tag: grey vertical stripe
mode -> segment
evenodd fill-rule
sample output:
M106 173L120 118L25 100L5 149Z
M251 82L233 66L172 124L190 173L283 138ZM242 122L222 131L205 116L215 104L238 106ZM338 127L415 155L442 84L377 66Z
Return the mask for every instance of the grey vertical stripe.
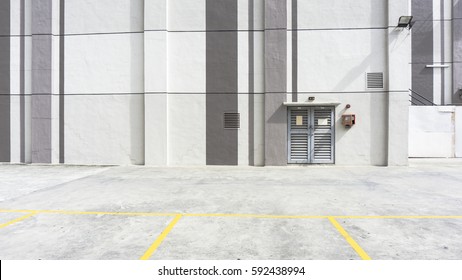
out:
M65 128L64 124L65 118L65 83L65 36L63 36L65 33L65 0L60 0L60 39L59 43L60 51L60 60L59 79L59 163L65 163Z
M445 45L444 41L445 39L445 30L444 11L445 13L444 6L444 0L441 0L440 3L441 8L440 12L441 22L441 61L442 65L445 61L445 49L444 51ZM446 104L445 95L445 68L441 68L441 105L445 105Z
M412 13L416 22L412 29L412 89L430 100L433 100L433 68L426 68L426 64L433 64L433 0L412 0Z
M248 113L249 115L249 129L248 127L249 133L249 165L255 165L254 152L254 102L254 89L255 91L254 84L254 31L253 33L254 27L254 0L249 0L248 11L249 24L248 25L249 32L248 33L249 39L248 37L249 45L248 43L249 49L249 105L248 103L249 109Z
M223 122L223 114L226 112L238 112L238 80L237 73L238 69L237 6L237 0L206 0L206 93L206 165L238 165L238 130L230 129L224 129ZM217 32L221 30L227 30L231 32Z
M298 0L292 0L292 56L292 101L294 102L298 102L298 30L297 32L298 26Z
M0 36L0 48L0 162L11 162L11 123L10 125L11 117L11 107L10 84L10 22L11 18L10 11L10 0L0 1Z
M458 1L458 2L454 4L453 11L453 62L453 88L452 103L458 105L462 104L462 98L460 95L462 92L462 84L462 63L459 61L462 61L462 52L460 51L462 48L462 1Z
M265 94L265 165L283 165L287 164L287 111L283 104L286 99L287 89L287 4L286 0L265 0L265 91L270 94Z
M25 154L25 35L25 0L20 0L20 36L21 34L20 41L20 117L19 115L20 121L20 163L26 163Z
M32 131L31 135L32 147L32 163L51 163L51 128L52 78L52 35L39 35L42 34L52 34L52 0L35 0L30 2L32 3L32 83L32 96L31 103Z

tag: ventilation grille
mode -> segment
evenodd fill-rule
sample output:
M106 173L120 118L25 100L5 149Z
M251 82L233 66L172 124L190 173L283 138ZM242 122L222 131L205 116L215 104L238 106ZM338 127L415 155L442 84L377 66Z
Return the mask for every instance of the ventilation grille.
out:
M305 134L301 133L299 134L292 134L290 139L291 143L290 150L290 160L296 162L307 162L308 160L308 134Z
M315 133L314 138L314 158L312 158L316 161L331 161L332 159L332 135L329 131L328 133Z
M240 113L224 113L224 128L227 129L239 129L240 127Z
M384 76L382 72L378 72L374 73L366 73L366 84L367 89L383 89L384 87Z

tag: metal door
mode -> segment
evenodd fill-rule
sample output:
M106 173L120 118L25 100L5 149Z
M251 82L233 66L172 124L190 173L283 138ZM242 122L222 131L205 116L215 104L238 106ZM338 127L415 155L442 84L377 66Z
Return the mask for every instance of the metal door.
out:
M288 110L288 161L290 163L306 164L309 163L334 163L334 107L293 107Z

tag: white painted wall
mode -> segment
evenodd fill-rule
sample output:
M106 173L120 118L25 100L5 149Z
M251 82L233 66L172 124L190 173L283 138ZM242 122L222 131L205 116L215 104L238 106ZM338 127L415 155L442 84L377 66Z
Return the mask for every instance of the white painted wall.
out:
M249 34L246 32L239 32L238 35L238 105L238 111L240 114L240 128L238 131L238 165L249 165L249 95L247 94L249 91ZM247 0L238 0L238 30L247 30L249 26L248 7L249 5Z
M11 162L20 163L20 118L15 117L20 115L20 40L20 36L10 38L10 89L11 93L10 118L10 124ZM20 1L10 1L10 27L11 33L16 35L20 34Z
M455 136L455 156L459 158L462 158L462 107L460 106L459 106L455 108L455 131L456 135Z
M66 92L65 103L65 162L77 164L144 164L144 38L143 33L122 33L128 31L143 32L144 7L142 0L112 0L92 1L70 0L66 2L66 33L75 35L65 37L65 69L66 73L65 88Z
M404 166L408 164L408 148L406 144L408 140L408 121L409 115L408 110L409 88L411 84L411 31L404 28L397 28L396 25L401 15L411 14L410 2L401 0L388 0L388 30L387 47L388 51L387 55L388 59L388 110L387 114L388 118L388 142L387 153L389 166Z
M400 16L410 13L408 1L394 0L387 1L377 0L336 0L330 1L314 0L312 1L299 1L299 35L299 52L298 80L299 102L305 102L310 95L316 97L316 102L340 102L336 110L336 164L345 165L407 165L407 143L408 101L408 90L410 83L410 34L408 30L394 28ZM366 89L366 72L384 72L385 89L373 91ZM356 125L348 130L341 125L341 115L344 113L356 114L358 120ZM345 110L346 104L350 104L352 108Z
M345 93L341 94L299 94L299 100L305 103L310 95L316 97L316 103L340 103L335 110L335 164L340 165L377 165L381 166L387 164L387 156L386 152L387 144L386 130L387 132L386 114L387 108L386 103L387 95L384 93L377 93L373 94L367 93ZM357 119L356 125L350 128L345 128L342 124L341 116L344 114L355 114ZM348 103L352 107L348 109L345 107Z
M66 34L65 67L66 71L65 126L65 163L88 164L204 165L206 152L205 64L206 60L205 13L205 0L66 0ZM342 165L385 165L390 162L389 152L392 151L392 162L402 164L407 155L407 148L401 140L407 137L407 96L400 92L409 88L409 33L387 27L396 23L399 16L407 13L409 6L401 0L330 0L298 1L299 43L298 80L299 101L304 101L310 96L315 96L317 102L338 102L342 104L336 108L336 163ZM262 32L255 32L255 59L254 152L256 165L265 165L264 114L264 55L264 0L256 0L254 8L254 29ZM241 114L241 128L239 132L239 165L248 165L248 95L239 94L239 110ZM248 33L239 31L239 93L245 93L248 89ZM387 87L397 92L389 95L381 91L367 91L365 87L365 72L384 72ZM247 1L239 0L239 28L245 30L248 26ZM348 130L340 125L341 116L344 112L357 114L357 125ZM288 90L292 89L291 70L291 37L288 35ZM58 87L58 60L54 60L54 87ZM18 120L12 119L14 140L18 138ZM58 115L58 99L54 98L54 116ZM52 140L56 148L59 134L55 131ZM11 80L15 87L18 82L16 72ZM56 37L53 48L59 49L59 37ZM18 159L18 147L14 146L13 156ZM18 106L14 102L12 114L16 115ZM59 157L55 148L53 156L55 162ZM58 131L58 122L54 120L53 129ZM345 104L351 104L352 108L345 111ZM288 22L290 26L290 1L288 2L289 13ZM391 132L392 144L387 141ZM12 46L18 43L12 39Z
M298 36L299 40L299 91L324 92L346 92L357 91L361 92L366 91L366 72L383 72L387 77L386 54L386 30L351 30L347 31L337 30L331 31L310 31L300 32Z
M373 28L383 28L387 26L386 19L386 1L378 0L335 0L327 2L322 0L298 1L298 28L302 30L298 33L299 43L299 91L323 92L366 91L365 72L387 72L387 41L387 31L383 29L369 29Z
M163 166L167 165L168 153L168 127L167 110L168 106L167 83L167 68L168 34L166 30L167 26L167 0L145 0L144 18L145 22L144 47L144 66L145 118L145 165L158 165Z
M460 139L462 139L462 117L457 115L458 113L462 114L460 107L450 106L411 106L409 112L409 157L431 157L450 158L456 156L456 146L460 152ZM456 128L456 119L457 121L457 129Z

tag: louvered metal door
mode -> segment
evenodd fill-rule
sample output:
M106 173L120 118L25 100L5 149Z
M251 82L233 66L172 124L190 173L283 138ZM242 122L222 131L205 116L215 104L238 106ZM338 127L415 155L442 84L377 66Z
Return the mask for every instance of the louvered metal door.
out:
M288 141L288 162L301 164L308 163L334 163L334 112L332 107L295 107L288 110L289 126Z
M312 112L313 128L311 140L312 144L311 157L311 163L334 163L334 134L333 123L334 117L333 112L333 108L329 107L314 107L310 109Z
M310 142L309 141L309 131L310 123L309 116L310 110L306 107L302 107L298 108L293 108L289 110L289 163L309 163L309 156L308 158Z

